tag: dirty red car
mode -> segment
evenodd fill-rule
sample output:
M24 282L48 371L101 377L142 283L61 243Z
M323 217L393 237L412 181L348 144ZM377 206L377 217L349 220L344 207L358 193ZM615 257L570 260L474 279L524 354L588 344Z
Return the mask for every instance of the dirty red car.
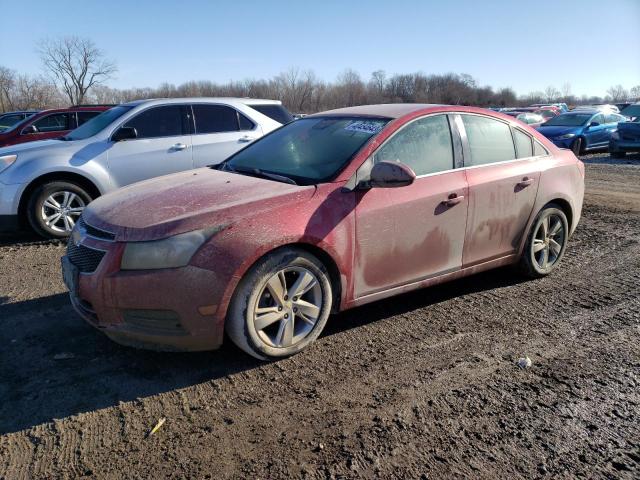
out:
M121 344L167 350L205 350L220 347L225 332L243 351L263 360L295 354L318 338L331 313L500 266L517 264L526 275L539 278L556 269L580 217L584 190L584 165L568 150L560 150L537 132L509 117L477 108L406 104L391 104L346 108L308 116L284 126L243 149L217 167L194 170L142 182L101 197L89 205L71 236L63 265L63 275L76 310L93 325Z

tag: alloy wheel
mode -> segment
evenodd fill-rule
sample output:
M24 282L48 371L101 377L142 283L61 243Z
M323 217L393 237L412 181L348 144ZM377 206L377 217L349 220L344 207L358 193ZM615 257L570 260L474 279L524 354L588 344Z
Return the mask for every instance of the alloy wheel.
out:
M563 221L558 215L551 213L544 217L540 222L535 234L532 244L532 249L533 259L541 269L546 270L550 269L558 260L561 254L566 238L566 234Z
M45 224L52 230L56 232L71 232L86 205L84 200L78 194L68 191L57 191L48 196L43 203L41 210L41 217Z
M270 347L281 348L291 347L306 338L313 330L320 316L323 303L323 295L320 283L315 274L306 268L297 266L284 268L269 278L259 295L253 314L253 325L261 341Z

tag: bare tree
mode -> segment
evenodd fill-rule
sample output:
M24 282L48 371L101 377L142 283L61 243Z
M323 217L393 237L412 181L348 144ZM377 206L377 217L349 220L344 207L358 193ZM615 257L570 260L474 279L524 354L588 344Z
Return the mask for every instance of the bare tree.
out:
M629 95L626 89L624 89L622 85L611 86L607 91L607 94L611 102L618 102L626 100Z
M545 89L544 94L545 98L547 102L552 102L556 100L560 97L560 93L555 87L550 85Z
M0 66L0 111L4 112L14 108L13 105L12 92L15 86L16 76L14 71L8 68Z
M629 92L629 99L637 101L640 101L640 84L636 86L632 87Z
M102 84L111 77L117 71L116 64L106 59L104 53L91 40L74 36L53 39L48 39L41 41L38 50L45 68L53 77L69 100L71 104L82 104L89 90L94 86Z

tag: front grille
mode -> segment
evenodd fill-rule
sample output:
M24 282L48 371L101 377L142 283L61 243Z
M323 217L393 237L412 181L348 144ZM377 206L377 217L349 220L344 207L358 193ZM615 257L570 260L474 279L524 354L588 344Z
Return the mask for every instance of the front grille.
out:
M105 252L97 250L81 245L75 245L72 238L71 238L67 246L67 255L71 263L77 267L80 272L85 273L91 273L95 271L100 263L105 254Z
M111 241L115 240L115 234L99 229L90 225L86 223L81 216L78 223L79 228L84 230L89 235L96 238Z

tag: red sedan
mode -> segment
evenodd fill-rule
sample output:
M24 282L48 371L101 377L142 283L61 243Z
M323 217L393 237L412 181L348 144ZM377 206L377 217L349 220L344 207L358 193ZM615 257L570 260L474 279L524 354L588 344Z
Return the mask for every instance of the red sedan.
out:
M515 264L529 277L545 276L557 267L580 217L584 190L584 166L569 150L560 150L534 130L507 116L477 108L407 104L390 104L348 108L311 115L284 126L243 149L218 166L190 171L145 181L104 196L89 205L71 236L62 271L75 308L85 319L116 341L127 345L176 350L202 350L220 347L225 332L241 349L260 359L273 359L297 353L318 338L331 313L500 266Z

